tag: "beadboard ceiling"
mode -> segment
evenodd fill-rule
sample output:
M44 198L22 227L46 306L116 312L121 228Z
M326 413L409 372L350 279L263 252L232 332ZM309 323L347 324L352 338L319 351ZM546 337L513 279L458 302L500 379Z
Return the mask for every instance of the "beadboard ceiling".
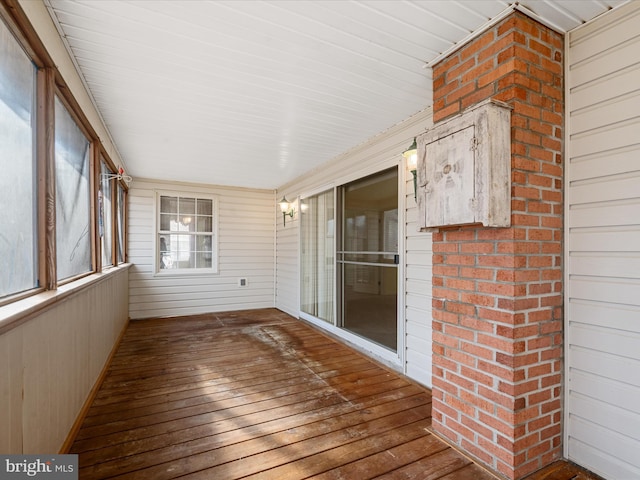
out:
M132 177L274 189L363 142L432 104L431 61L467 39L510 6L510 2L495 0L355 0L275 1L44 0ZM623 2L618 0L531 0L520 3L552 26L565 32Z

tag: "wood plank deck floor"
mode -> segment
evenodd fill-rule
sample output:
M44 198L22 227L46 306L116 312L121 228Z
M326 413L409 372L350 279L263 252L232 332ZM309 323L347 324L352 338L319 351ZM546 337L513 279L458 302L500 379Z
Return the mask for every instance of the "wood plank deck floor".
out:
M430 433L431 396L428 390L385 368L298 320L274 309L210 314L176 319L131 321L100 389L69 452L79 454L81 479L241 479L330 479L407 478L461 480L488 480L494 477ZM563 480L580 477L562 475L541 478Z

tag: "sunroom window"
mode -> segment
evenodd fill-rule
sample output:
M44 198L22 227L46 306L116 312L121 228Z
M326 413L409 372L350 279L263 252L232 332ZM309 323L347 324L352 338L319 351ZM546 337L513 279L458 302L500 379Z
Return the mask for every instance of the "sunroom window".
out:
M99 234L101 243L102 255L102 264L103 268L113 265L113 208L114 204L113 199L113 186L114 180L109 176L114 174L103 159L100 161L101 169L101 178L99 190L99 215L98 219L99 225Z
M35 119L35 86L36 70L33 64L5 25L0 20L0 173L0 251L0 298L38 287L37 264L37 197L36 180L37 176L34 151Z
M90 227L91 223L90 206L90 143L80 129L58 97L55 98L55 167L56 189L56 232L57 276L59 281L91 271L91 240Z
M125 263L125 220L126 216L125 212L126 204L125 194L126 196L125 189L118 183L117 190L117 197L116 201L117 209L117 231L118 235L117 240L117 259L118 263Z

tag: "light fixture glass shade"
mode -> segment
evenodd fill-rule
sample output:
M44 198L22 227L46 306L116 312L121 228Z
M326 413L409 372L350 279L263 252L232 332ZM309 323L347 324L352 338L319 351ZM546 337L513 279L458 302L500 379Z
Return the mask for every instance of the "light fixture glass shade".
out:
M409 148L403 152L403 157L406 159L408 168L411 170L415 170L417 167L417 147L416 138L414 137L413 141Z
M289 202L286 198L286 196L283 196L283 197L278 203L282 212L282 213L286 213L289 209Z

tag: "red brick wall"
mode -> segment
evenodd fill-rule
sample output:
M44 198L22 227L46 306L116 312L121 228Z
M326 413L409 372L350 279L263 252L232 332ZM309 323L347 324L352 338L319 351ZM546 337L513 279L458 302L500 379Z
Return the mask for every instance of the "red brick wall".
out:
M519 478L561 457L562 297L562 244L563 206L562 202L563 50L563 37L519 12L514 13L434 67L434 122L462 112L467 107L488 98L500 99L513 107L511 124L512 138L512 227L497 229L478 226L444 229L433 235L433 425L435 430L493 469L510 478Z

